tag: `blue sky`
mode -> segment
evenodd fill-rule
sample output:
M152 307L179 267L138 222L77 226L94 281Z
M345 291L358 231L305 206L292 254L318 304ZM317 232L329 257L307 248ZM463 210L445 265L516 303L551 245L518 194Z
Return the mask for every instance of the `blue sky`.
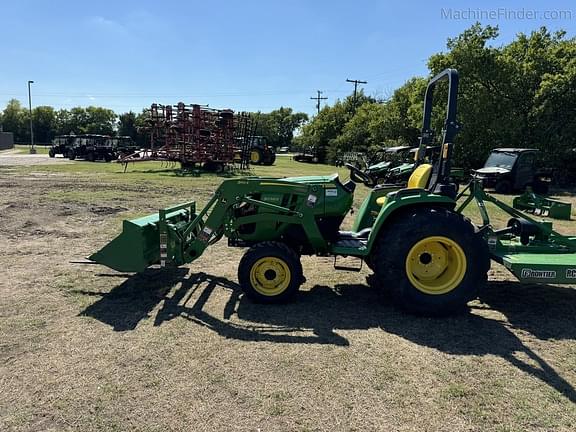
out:
M92 105L106 106L118 112L138 111L152 103L203 103L218 108L269 111L282 105L310 113L315 111L313 97L317 89L324 91L329 103L350 93L353 85L345 82L346 78L366 80L365 92L385 97L413 75L426 75L426 60L433 53L445 50L446 38L455 36L475 22L474 13L485 13L481 23L499 25L501 33L498 45L510 41L519 32L529 32L543 25L551 29L565 29L572 38L575 34L576 10L573 1L538 2L452 1L431 2L385 1L250 1L121 1L7 1L0 2L2 53L0 59L0 108L12 97L27 103L27 80L33 80L33 104L68 108ZM554 19L541 15L569 10L572 17ZM534 19L521 18L521 10L539 12ZM487 13L497 13L496 19L487 18ZM451 10L452 19L441 16ZM466 16L457 19L458 12Z

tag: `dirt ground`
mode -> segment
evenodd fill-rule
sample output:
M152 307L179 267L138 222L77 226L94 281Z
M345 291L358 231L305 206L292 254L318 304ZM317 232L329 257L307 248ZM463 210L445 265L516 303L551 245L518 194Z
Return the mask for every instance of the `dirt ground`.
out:
M335 272L329 259L303 258L307 281L295 303L278 306L255 305L242 296L237 286L236 267L243 251L220 242L187 268L125 275L100 267L70 263L97 250L120 230L120 220L164 207L169 196L181 201L191 197L205 202L220 180L216 179L198 185L193 178L170 183L121 182L101 175L81 176L67 173L0 168L0 253L4 276L0 280L0 431L124 430L161 431L169 430L306 431L571 431L576 429L576 291L570 288L519 285L499 266L492 267L489 284L480 301L473 302L467 315L441 319L417 318L399 312L366 284L367 269L358 274Z
M69 164L73 162L61 157L51 158L46 154L24 154L19 151L21 150L4 150L0 152L0 166L26 166L35 165L58 164Z

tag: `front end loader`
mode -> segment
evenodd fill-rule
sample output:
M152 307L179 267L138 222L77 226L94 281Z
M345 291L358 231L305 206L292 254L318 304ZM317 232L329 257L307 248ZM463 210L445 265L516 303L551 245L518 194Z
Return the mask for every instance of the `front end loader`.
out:
M140 272L152 265L178 266L195 261L211 245L226 235L229 246L248 248L238 266L238 281L244 293L254 301L265 303L283 302L293 297L304 280L300 257L304 255L358 257L374 271L373 281L379 288L388 291L396 304L410 312L432 315L448 314L464 309L468 301L477 297L486 280L491 258L503 263L522 280L566 283L566 278L539 278L553 273L540 273L538 266L530 275L521 267L537 256L536 251L550 245L553 250L546 250L546 256L556 254L557 271L573 271L576 277L576 256L572 240L558 235L546 224L532 223L512 208L514 222L504 231L493 230L488 220L482 227L476 227L462 215L463 206L457 206L457 187L451 180L451 162L454 138L459 129L456 117L458 73L450 68L431 79L426 90L422 132L414 169L405 188L383 185L372 188L360 208L350 232L341 229L342 222L352 206L355 188L359 182L367 183L364 173L351 165L347 165L356 180L341 181L337 175L283 178L250 177L225 180L202 210L198 211L193 201L162 210L158 214L124 222L123 232L89 259L122 272ZM431 123L434 90L440 81L448 82L448 100L444 125L436 157L431 160L428 149L434 145ZM476 197L480 207L487 195L481 195L481 188L472 192L466 204ZM513 262L519 256L518 266Z

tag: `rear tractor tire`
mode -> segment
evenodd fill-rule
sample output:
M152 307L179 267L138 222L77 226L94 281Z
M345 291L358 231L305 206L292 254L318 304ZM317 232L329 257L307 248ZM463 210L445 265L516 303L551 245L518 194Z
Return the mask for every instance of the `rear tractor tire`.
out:
M295 251L283 243L268 241L256 244L247 251L241 260L238 269L238 279L241 287L246 296L258 303L282 303L291 299L297 292L304 279L299 257Z
M547 195L549 192L549 183L538 179L536 179L531 185L533 192L537 194L543 195Z
M272 166L275 162L276 158L276 154L274 152L270 151L266 154L265 160L264 158L263 164L266 166Z
M477 298L486 281L490 263L488 249L484 240L476 233L472 224L458 213L445 209L416 208L402 213L387 227L377 241L371 262L375 273L374 281L378 287L388 292L396 305L409 312L422 315L436 316L453 314L464 311L468 302Z

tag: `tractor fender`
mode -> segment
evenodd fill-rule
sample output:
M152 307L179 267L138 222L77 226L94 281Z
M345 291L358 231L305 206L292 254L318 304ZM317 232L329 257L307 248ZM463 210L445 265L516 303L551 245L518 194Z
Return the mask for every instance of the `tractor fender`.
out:
M452 198L445 196L431 193L423 189L405 189L391 193L386 202L382 207L375 221L369 236L368 241L366 246L368 254L371 253L372 247L380 234L386 230L389 223L396 218L407 211L416 207L439 207L453 209L456 203Z

